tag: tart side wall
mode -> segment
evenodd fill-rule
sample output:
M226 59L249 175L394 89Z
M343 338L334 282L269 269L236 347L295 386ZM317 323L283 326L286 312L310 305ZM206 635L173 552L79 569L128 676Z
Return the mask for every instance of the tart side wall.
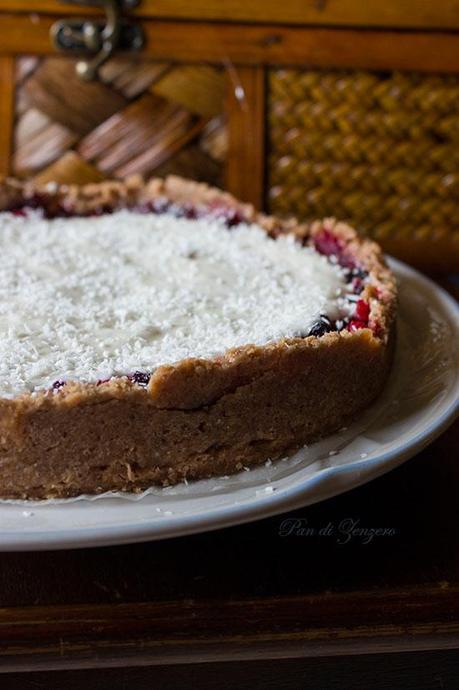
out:
M229 474L271 459L278 459L304 444L336 431L367 406L382 390L390 365L392 346L386 347L366 329L358 333L321 339L308 339L299 344L282 344L254 358L252 372L246 370L243 382L236 375L233 385L210 403L191 409L160 408L161 398L127 385L101 387L70 386L68 392L2 402L0 408L0 495L4 498L34 498L65 497L86 493L99 493L110 490L139 491L153 484L165 485L198 478ZM180 376L176 382L180 389Z

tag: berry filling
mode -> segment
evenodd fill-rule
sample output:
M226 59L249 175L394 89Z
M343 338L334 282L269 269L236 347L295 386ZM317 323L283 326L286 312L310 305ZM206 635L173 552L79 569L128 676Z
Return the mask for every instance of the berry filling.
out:
M141 386L147 387L151 377L151 373L145 372L137 371L132 374L128 375L128 379L133 382Z
M352 332L363 328L367 328L368 324L370 311L370 307L369 303L364 300L359 299L356 303L354 314L347 325L347 330Z
M328 332L336 330L335 324L325 315L321 314L318 321L313 325L308 334L310 336L314 336L318 337L323 335Z
M54 390L58 390L62 387L66 385L66 382L62 380L56 380L52 385L52 389Z
M342 240L334 235L331 231L324 228L314 235L313 244L316 250L330 259L334 259L341 267L351 270L359 270L356 266L355 261L352 256L349 256L346 250L346 247Z
M368 302L361 299L356 303L355 318L358 320L367 323L369 318L370 308Z
M129 210L144 214L152 213L157 214L169 213L178 218L196 219L206 217L221 219L227 227L233 227L239 225L247 220L240 209L228 206L218 202L196 205L189 203L174 203L163 197L158 197L149 201L128 205ZM15 216L26 216L28 210L39 210L45 218L50 219L65 217L99 216L112 213L118 209L112 206L103 204L84 214L76 212L60 201L45 193L35 193L21 204L7 209Z
M329 257L334 255L338 258L342 255L343 249L343 245L341 240L328 230L323 229L315 235L313 240L316 251Z
M348 301L356 303L353 315L349 318L335 321L333 325L329 330L340 331L344 329L353 332L360 329L368 327L370 310L370 306L368 302L359 298L365 287L365 282L368 277L368 272L356 265L354 258L348 255L343 241L338 238L330 231L324 228L313 237L313 245L318 252L328 257L333 263L337 263L345 269L345 278L346 282L351 284L352 293L347 295ZM322 335L326 330L320 332L321 328L317 324L317 330L314 326L310 335Z
M135 371L133 374L129 374L125 377L131 382L143 387L147 386L151 378L151 374L147 372ZM51 389L54 390L58 390L65 386L67 382L62 380L57 380L52 384ZM105 379L99 379L95 385L99 386L109 382L112 378L107 378Z

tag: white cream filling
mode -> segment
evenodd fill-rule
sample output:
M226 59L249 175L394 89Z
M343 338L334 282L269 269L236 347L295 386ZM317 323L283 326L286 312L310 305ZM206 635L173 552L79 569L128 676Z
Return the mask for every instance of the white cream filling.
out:
M302 247L289 236L272 241L260 227L243 225L227 230L218 220L180 220L170 215L146 215L124 211L99 217L46 220L31 212L26 218L0 213L0 396L7 397L48 388L58 379L90 382L139 371L152 372L157 366L189 357L214 357L233 347L251 343L260 345L306 333L322 313L334 319L349 312L344 296L348 288L341 269L311 249Z

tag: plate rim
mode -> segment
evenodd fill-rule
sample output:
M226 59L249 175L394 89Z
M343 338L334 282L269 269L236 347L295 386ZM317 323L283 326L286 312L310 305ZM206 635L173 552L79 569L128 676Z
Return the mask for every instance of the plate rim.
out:
M162 517L160 522L153 523L144 520L122 525L96 526L32 531L23 530L4 532L0 530L0 552L13 551L39 551L107 546L143 542L189 535L252 522L323 501L351 490L369 482L396 468L412 457L440 435L459 415L459 389L456 396L440 414L436 414L431 422L411 439L392 449L385 451L363 463L361 459L338 466L323 469L315 477L303 479L289 487L279 489L274 493L254 496L250 501L208 509L204 512L186 516L180 515ZM447 313L456 316L459 324L459 304L444 289L429 278L405 263L391 257L386 257L396 273L401 273L420 282L439 298ZM357 465L363 472L350 485L343 487L338 484L334 489L320 493L316 499L308 495L313 492L331 476L342 477L355 471ZM66 506L59 505L55 507L61 509Z

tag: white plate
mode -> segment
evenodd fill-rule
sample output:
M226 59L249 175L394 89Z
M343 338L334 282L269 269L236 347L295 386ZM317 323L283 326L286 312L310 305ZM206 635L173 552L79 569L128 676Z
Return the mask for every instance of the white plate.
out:
M390 260L400 284L400 310L396 356L393 371L385 390L376 403L353 425L337 434L301 450L293 457L227 478L206 480L164 489L153 488L141 496L108 496L48 502L0 502L0 550L38 550L128 543L190 534L254 520L315 503L351 489L379 476L405 461L434 439L453 421L459 410L459 308L455 301L431 281L398 261Z

